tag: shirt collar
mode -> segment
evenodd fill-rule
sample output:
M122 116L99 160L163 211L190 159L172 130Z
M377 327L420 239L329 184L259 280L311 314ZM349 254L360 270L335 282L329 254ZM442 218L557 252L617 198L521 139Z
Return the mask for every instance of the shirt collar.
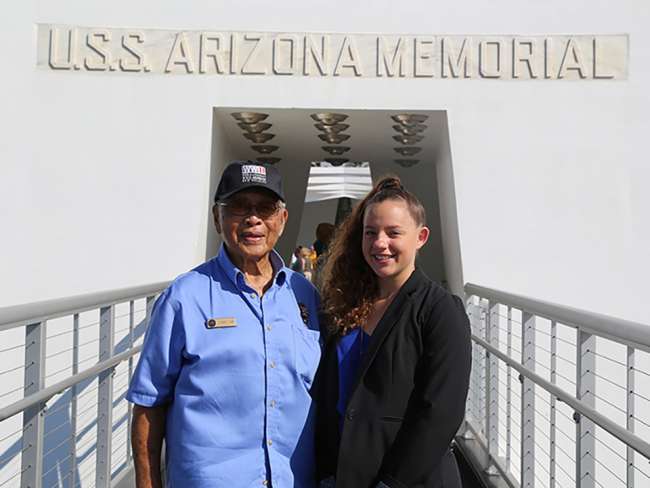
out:
M217 261L229 279L238 287L245 283L243 272L233 264L226 250L225 244L222 243L217 257ZM281 256L274 250L272 250L269 256L273 270L273 279L278 286L282 286L286 280L286 271L285 264Z

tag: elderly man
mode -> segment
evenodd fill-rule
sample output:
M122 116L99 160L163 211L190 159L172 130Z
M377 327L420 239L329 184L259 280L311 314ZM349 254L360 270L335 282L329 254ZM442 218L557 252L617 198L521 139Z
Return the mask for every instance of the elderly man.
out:
M288 217L279 172L272 166L248 162L233 162L225 169L216 192L213 210L215 228L224 241L217 256L178 278L162 294L155 304L141 357L126 398L135 403L132 434L137 486L141 488L161 486L160 463L162 439L165 438L167 487L314 487L313 424L309 392L320 357L319 328L317 316L318 298L314 287L301 276L288 269L273 248L282 232Z

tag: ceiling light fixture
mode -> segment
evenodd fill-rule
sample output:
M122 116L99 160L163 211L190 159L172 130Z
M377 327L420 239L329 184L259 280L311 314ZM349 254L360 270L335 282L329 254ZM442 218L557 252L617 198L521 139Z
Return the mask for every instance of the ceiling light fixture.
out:
M330 144L339 144L349 139L351 135L341 134L318 134L318 137L323 141Z
M419 160L415 159L395 159L394 162L399 165L405 168L411 167L419 163Z
M420 152L422 149L421 147L407 146L405 147L397 147L393 148L395 152L396 152L403 156L408 157L412 156Z
M424 122L428 119L428 115L418 114L399 114L391 116L394 121L402 125L410 127Z
M263 154L269 154L279 149L279 146L269 145L252 145L251 148L252 149L257 152Z
M404 145L411 145L416 144L420 142L424 139L424 136L416 135L410 136L400 135L396 135L392 137L396 141Z
M417 124L410 126L406 126L399 124L397 124L392 126L394 130L404 135L409 136L416 135L421 132L427 129L427 126L423 124Z
M338 156L350 150L350 147L344 146L321 146L322 149L330 154L334 156Z
M326 125L321 122L313 125L319 130L328 133L334 133L336 134L344 131L350 127L349 124L342 124Z
M248 124L255 124L262 121L266 119L269 115L264 113L250 112L237 112L230 115L240 122Z
M266 133L244 133L243 136L247 139L254 143L263 144L274 138L276 134Z
M256 160L261 163L273 165L281 161L281 158L277 157L257 157Z
M316 121L324 124L325 125L334 125L338 123L342 122L348 118L348 116L344 114L338 113L315 113L311 114L311 118Z
M271 125L273 124L260 122L251 124L241 122L237 124L240 128L249 133L260 133L269 129L273 126Z
M350 160L346 158L326 158L325 161L329 163L333 166L340 166L345 163L346 163Z

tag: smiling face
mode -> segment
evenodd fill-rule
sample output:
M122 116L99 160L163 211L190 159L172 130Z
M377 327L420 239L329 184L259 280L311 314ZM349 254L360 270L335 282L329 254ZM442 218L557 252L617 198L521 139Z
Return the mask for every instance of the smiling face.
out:
M429 234L429 228L417 224L410 212L407 203L401 199L390 199L371 204L365 211L363 222L363 229L362 252L365 260L377 276L381 284L382 280L389 280L395 282L400 286L406 281L415 268L415 260L417 252L427 241Z
M262 189L251 189L237 192L225 201L219 203L213 207L214 222L217 232L222 235L231 259L236 266L241 268L242 264L247 261L257 261L268 258L284 229L289 214L276 196L272 192Z

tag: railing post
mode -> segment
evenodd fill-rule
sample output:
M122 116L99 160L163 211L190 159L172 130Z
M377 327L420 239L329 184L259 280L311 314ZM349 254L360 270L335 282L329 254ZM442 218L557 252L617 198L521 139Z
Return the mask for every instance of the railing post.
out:
M154 304L155 306L156 296L152 295L153 296L147 296L146 299L146 328L148 329L149 325L149 321L150 321L153 310Z
M487 358L488 354L486 350L481 348L478 364L479 375L478 406L478 419L480 423L480 431L486 439L488 438L486 421L487 415L487 391L486 387L487 375ZM486 332L487 314L483 299L479 299L480 319L480 327L476 334L480 337L485 338Z
M627 430L633 433L635 432L634 417L636 414L634 390L635 390L635 376L634 372L635 364L635 349L629 345L627 348L627 388L626 392L627 396L627 412L626 426ZM635 470L634 466L635 452L632 448L628 446L626 456L626 468L627 488L635 488Z
M42 483L43 457L44 412L45 403L40 403L23 411L23 447L21 471L21 488L39 488ZM24 396L34 394L44 387L46 341L45 322L37 322L26 326L25 339L24 378Z
M128 466L132 461L131 438L131 429L133 408L131 402L127 402L127 447L126 462ZM128 338L129 349L132 349L134 344L135 307L135 303L132 299L129 303L129 340ZM127 389L131 380L133 372L133 357L131 356L128 361L128 380Z
M486 425L487 436L488 452L494 456L498 456L498 385L498 370L499 366L497 357L486 352L486 378L485 382L486 398ZM498 318L499 304L488 301L488 312L486 318L485 340L496 348L499 348L499 339Z
M480 386L481 376L478 359L482 349L472 340L472 363L470 389L468 402L471 415L473 422L482 422L479 410L479 392L476 388ZM474 302L473 296L469 301L469 311L471 332L476 335L480 332L481 310L479 305Z
M78 392L78 384L74 384L71 389L71 431L72 439L70 447L70 486L73 487L77 484L76 475L77 477L77 441L76 437L77 433ZM73 315L73 347L72 372L74 376L78 373L79 359L79 314Z
M549 488L556 488L556 398L551 393L550 398L550 451ZM556 384L557 378L557 325L555 320L551 320L551 336L550 381L552 384Z
M113 378L114 368L99 374L97 427L96 474L96 488L109 488L111 481L111 459L113 396ZM113 355L114 343L114 305L100 308L100 324L99 361L107 360Z
M576 412L574 416L576 423L576 484L581 488L595 488L595 426L592 421ZM576 383L576 397L591 407L595 406L595 354L596 337L579 329L577 333L576 358L576 370L577 374Z
M506 372L507 377L506 381L507 385L506 400L506 471L509 472L511 467L512 433L512 406L511 408L512 395L511 391L512 387L512 369L508 364ZM510 358L512 354L512 307L508 305L507 310L507 354Z
M535 484L535 431L534 427L535 415L535 405L534 384L530 379L520 376L522 385L521 390L521 479L521 488L533 488ZM531 371L535 371L535 316L522 310L522 356L521 360L523 365Z

